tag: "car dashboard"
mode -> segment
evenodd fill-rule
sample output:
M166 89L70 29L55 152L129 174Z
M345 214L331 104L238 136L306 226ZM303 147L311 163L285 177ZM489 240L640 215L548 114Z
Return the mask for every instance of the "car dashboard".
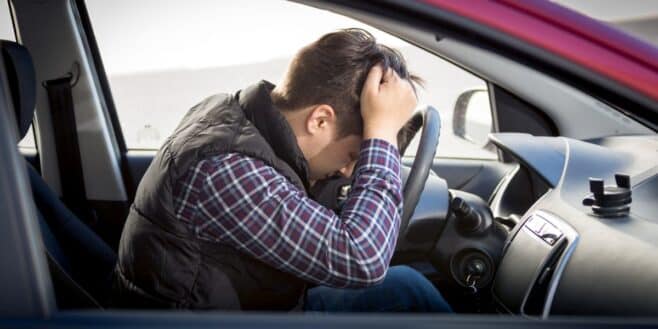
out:
M583 141L560 137L539 137L515 133L490 134L490 139L504 154L517 160L520 167L504 179L489 203L495 216L508 216L520 212L520 221L508 235L492 287L493 296L500 311L540 318L556 315L587 315L648 316L658 314L658 264L655 260L658 255L658 161L658 138L654 136L622 136ZM519 171L531 172L527 178L542 181L526 199L533 204L524 212L509 205L509 193L513 193L515 177L519 177Z

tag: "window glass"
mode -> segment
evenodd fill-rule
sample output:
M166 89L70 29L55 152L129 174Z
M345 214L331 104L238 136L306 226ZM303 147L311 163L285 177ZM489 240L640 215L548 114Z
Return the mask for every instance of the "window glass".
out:
M19 148L35 149L36 147L35 137L33 127L31 124L26 134L22 140L18 143Z
M459 94L470 89L487 89L484 81L450 63L392 36L353 20L333 13L285 1L216 1L212 0L178 1L146 0L137 2L126 0L111 1L87 0L87 6L108 78L126 143L129 149L156 149L171 133L187 110L207 96L221 92L232 93L262 79L278 84L290 60L297 50L324 34L341 28L354 27L364 28L374 34L378 41L398 49L405 55L411 71L424 79L426 83L419 93L419 109L428 103L438 109L442 117L442 136L437 156L479 158L496 158L495 154L452 133L452 112ZM415 155L416 147L409 147L407 155Z
M13 27L12 22L9 6L7 1L0 1L0 39L5 40L16 41L15 35ZM36 144L35 145L34 133L31 125L29 130L24 138L20 141L19 146L21 148L29 148L34 149Z
M15 36L13 28L12 21L9 8L7 1L0 1L0 39L4 40L8 40L15 41Z

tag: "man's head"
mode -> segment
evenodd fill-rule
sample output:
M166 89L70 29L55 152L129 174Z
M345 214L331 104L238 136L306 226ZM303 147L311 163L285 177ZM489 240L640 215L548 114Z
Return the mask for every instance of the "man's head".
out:
M309 178L313 181L327 177L339 171L346 175L351 174L351 169L358 155L363 126L360 108L360 95L368 73L374 65L382 65L385 70L391 67L401 78L418 83L419 78L409 74L403 57L398 51L377 43L374 37L363 29L346 29L324 35L318 40L300 50L290 64L283 82L273 90L271 97L275 106L279 108L290 123L297 138L298 143L309 164L310 174Z

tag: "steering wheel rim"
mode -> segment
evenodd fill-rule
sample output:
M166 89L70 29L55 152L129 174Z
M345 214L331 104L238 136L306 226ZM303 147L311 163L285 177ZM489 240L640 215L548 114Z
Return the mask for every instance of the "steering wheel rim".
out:
M405 235L412 215L416 207L430 172L432 163L435 156L439 140L441 123L438 111L433 106L428 106L413 116L405 125L398 136L400 148L400 155L402 156L408 144L422 126L422 131L418 149L415 158L403 189L403 209L398 237L398 241Z

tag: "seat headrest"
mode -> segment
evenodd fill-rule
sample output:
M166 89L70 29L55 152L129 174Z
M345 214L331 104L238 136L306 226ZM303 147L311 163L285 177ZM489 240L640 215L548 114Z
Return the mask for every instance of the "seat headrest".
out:
M23 138L27 132L33 119L36 99L36 80L35 71L31 57L27 49L23 46L11 41L0 40L0 47L4 61L4 65L8 81L16 118L19 135L19 139Z

